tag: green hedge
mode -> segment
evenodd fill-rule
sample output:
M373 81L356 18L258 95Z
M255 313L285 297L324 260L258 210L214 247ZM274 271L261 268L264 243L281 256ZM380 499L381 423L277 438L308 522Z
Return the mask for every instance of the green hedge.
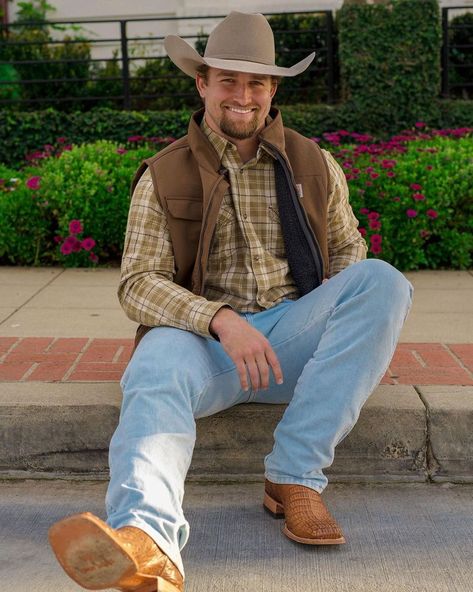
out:
M343 131L337 134L326 134L322 142L328 145L346 172L350 188L351 202L370 247L370 256L378 256L404 270L443 267L466 268L471 265L473 242L471 231L473 224L473 136L467 136L466 130L460 130L445 137L427 133L423 126L420 134L406 134L384 143L373 143L369 137ZM0 166L0 264L32 265L58 263L75 266L101 264L118 264L122 249L129 204L128 187L139 162L156 151L161 144L144 144L128 151L114 142L101 141L67 150L58 157L51 156L35 166L29 166L20 172Z
M30 112L14 112L0 109L0 161L9 166L20 167L24 162L26 155L42 150L45 145L57 146L59 137L62 143L80 144L104 139L119 142L126 142L129 137L135 136L156 137L170 136L176 138L186 134L190 114L190 110L129 112L106 109L98 109L85 113L78 112L69 114L50 109L44 111ZM373 131L370 125L370 114L358 113L358 119L354 118L349 107L324 105L295 105L281 107L285 124L290 127L309 137L320 136L325 132L346 129L350 131L365 132ZM436 116L419 118L434 128L473 126L473 101L450 101L437 101ZM416 120L411 120L408 127L413 127Z
M342 98L346 103L346 107L352 115L352 124L363 118L370 123L365 131L380 129L393 133L419 120L431 120L439 117L437 100L440 90L440 69L441 33L438 0L392 0L381 4L344 4L338 13L339 46L342 86Z

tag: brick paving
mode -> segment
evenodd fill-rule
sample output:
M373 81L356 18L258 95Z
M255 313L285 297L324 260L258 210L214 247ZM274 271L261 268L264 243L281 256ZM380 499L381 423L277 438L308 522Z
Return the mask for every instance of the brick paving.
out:
M119 381L132 352L133 341L129 339L45 338L32 337L28 338L0 337L0 381L74 382ZM473 385L473 344L415 343L400 343L397 348L390 366L382 380L382 384L425 385Z

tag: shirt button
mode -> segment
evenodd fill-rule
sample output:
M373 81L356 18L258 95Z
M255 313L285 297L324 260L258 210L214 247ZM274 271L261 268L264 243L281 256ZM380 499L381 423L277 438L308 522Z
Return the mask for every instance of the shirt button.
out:
M256 256L255 259L255 261L258 261L256 262L260 261L260 256Z
M245 221L248 217L246 213L243 214L243 219L245 219Z

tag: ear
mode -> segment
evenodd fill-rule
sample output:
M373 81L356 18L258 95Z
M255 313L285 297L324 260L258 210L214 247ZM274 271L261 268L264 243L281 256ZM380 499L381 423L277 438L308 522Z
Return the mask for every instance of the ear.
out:
M199 74L197 73L195 80L196 87L198 91L201 98L203 99L205 96L206 82L204 78Z
M272 100L273 98L276 93L278 86L278 82L274 80L274 81L271 82L271 85L270 96Z

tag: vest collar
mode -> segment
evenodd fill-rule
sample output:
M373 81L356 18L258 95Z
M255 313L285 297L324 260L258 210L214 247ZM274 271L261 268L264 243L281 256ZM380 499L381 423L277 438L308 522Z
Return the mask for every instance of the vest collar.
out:
M221 167L221 159L211 142L201 128L201 123L205 110L203 108L193 114L190 120L188 130L188 140L190 148L194 156L202 167L210 171L219 171ZM277 149L280 153L285 154L285 143L283 123L281 113L275 108L271 108L269 115L273 118L268 125L262 130L259 137L261 141Z

